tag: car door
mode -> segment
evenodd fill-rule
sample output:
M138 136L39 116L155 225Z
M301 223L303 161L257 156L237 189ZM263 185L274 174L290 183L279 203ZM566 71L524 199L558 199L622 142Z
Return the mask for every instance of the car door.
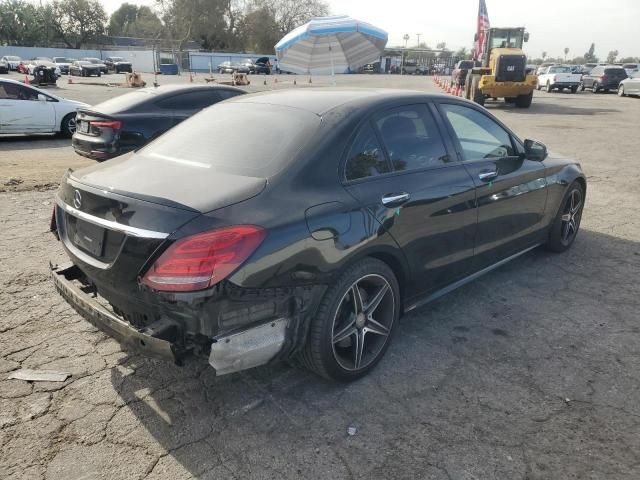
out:
M475 203L474 183L462 164L457 159L450 140L445 135L433 108L427 104L412 104L386 110L375 115L361 126L346 156L344 171L345 186L349 193L368 209L396 241L411 267L408 298L434 291L466 275L471 267L477 217Z
M625 93L637 95L640 94L640 73L634 73L629 80L625 81Z
M56 119L55 114L55 110L51 102L38 99L39 92L29 87L9 82L2 82L2 89L0 92L0 109L2 112L0 119L0 130L4 133L23 133L50 132L54 130L55 123ZM44 98L48 98L44 94Z
M544 226L542 221L545 208L547 194L544 163L525 159L524 149L517 139L495 119L481 109L459 103L448 103L444 101L439 103L439 107L454 137L458 153L475 184L478 209L478 220L474 251L476 270L489 266L540 241Z

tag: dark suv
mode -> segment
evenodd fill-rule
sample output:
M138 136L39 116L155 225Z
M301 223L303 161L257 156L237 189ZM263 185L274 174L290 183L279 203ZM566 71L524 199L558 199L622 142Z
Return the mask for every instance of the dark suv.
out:
M583 75L580 87L581 90L590 89L595 93L602 91L606 92L610 90L617 90L620 82L628 77L625 69L619 66L597 66L591 70L588 74Z

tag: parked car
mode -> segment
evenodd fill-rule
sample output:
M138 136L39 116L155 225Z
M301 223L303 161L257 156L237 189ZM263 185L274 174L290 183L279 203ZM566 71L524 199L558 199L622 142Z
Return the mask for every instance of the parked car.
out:
M474 60L462 60L457 62L451 75L451 80L453 85L462 87L465 86L467 76L469 72L474 66Z
M21 58L17 56L16 56L6 55L8 56L3 56L0 60L6 61L8 65L10 70L17 70L18 66L21 62Z
M10 69L9 63L5 60L4 59L0 59L0 74L8 74Z
M88 61L81 60L77 60L70 65L69 72L70 75L86 77L94 75L101 77L101 69L99 65L96 65Z
M371 63L364 65L363 69L363 73L371 74L375 74L380 73L380 62L373 62L375 63Z
M101 73L102 74L106 74L108 73L108 69L106 64L100 59L93 57L86 57L81 59L83 61L89 62L94 65L98 66Z
M546 67L543 73L538 75L538 80L537 89L545 88L546 92L551 92L556 89L560 91L566 88L570 89L571 93L576 93L581 81L582 75L578 73L573 73L570 66L558 65Z
M630 63L632 64L624 64L623 63L622 68L624 68L626 72L628 77L635 73L640 72L640 64L634 63Z
M64 74L69 74L69 69L71 65L75 60L75 59L64 57L53 57L53 63L59 68L61 73Z
M100 104L87 108L80 109L77 116L77 129L71 142L76 153L98 161L105 160L139 148L200 110L220 101L246 93L242 90L232 87L213 85L173 85L144 89L116 97Z
M250 70L248 66L233 62L229 61L225 61L218 65L218 72L222 74L225 73L244 73L249 74Z
M263 74L270 75L272 70L272 66L269 57L260 57L255 60L255 73L259 74Z
M249 69L249 74L255 74L256 72L256 66L253 60L249 59L244 59L237 63L237 64L245 67Z
M541 142L522 140L485 109L463 99L398 90L351 90L307 89L274 91L238 97L213 106L188 119L131 156L65 174L56 196L54 229L73 265L52 268L55 287L86 319L133 350L176 362L191 354L207 360L219 376L292 356L325 378L352 381L368 373L383 356L401 314L422 305L540 245L558 253L569 249L578 234L587 182L578 162L550 154Z
M628 76L622 67L614 66L596 66L587 75L583 75L580 87L581 90L590 89L594 93L602 91L607 92L610 90L617 90L619 84Z
M70 137L75 129L76 109L89 106L84 103L66 99L14 80L2 79L0 83L0 134L59 133Z
M30 60L26 67L27 67L27 73L30 75L34 75L34 70L35 72L36 67L51 67L54 69L56 77L59 78L62 73L60 69L50 58L46 57L37 57L34 59Z
M627 78L621 81L618 87L618 95L622 97L629 95L637 96L640 95L640 72L635 72Z
M132 63L126 60L122 57L107 57L104 62L107 67L107 69L116 73L121 73L126 72L133 73Z

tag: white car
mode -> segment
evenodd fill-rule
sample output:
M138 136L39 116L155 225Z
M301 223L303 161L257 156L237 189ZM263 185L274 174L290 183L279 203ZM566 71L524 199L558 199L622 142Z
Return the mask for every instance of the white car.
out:
M0 79L0 134L60 133L66 136L71 136L75 130L76 124L76 109L90 106L84 103L63 98L14 80L6 79Z
M571 66L559 65L553 65L545 69L542 73L538 75L538 82L537 87L539 91L543 87L548 93L556 89L560 91L566 88L571 90L572 93L576 93L580 84L582 78L581 74L572 72Z
M13 56L9 55L7 56L3 56L0 60L2 60L6 61L9 66L10 71L11 70L16 70L21 61L21 58L17 56Z
M30 60L27 66L28 71L29 75L33 75L34 70L36 66L55 67L55 74L58 79L61 75L61 71L59 67L49 59L45 57L38 57L38 58Z

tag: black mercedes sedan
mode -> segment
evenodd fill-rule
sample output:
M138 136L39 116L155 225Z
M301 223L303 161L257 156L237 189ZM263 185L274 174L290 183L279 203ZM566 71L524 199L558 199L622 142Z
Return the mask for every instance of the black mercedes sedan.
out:
M168 85L155 88L147 88L113 98L95 106L78 110L76 121L77 128L72 140L73 149L80 155L100 161L115 157L141 147L200 110L223 100L246 93L242 90L229 86L207 85Z
M82 60L78 60L71 63L69 67L68 74L75 76L80 76L85 77L95 75L99 77L101 76L101 71L99 66L95 65L90 62Z
M557 253L569 249L577 236L585 200L586 180L578 162L548 153L544 144L520 138L484 109L460 98L396 90L304 89L239 96L198 113L131 156L67 173L57 194L52 225L72 263L51 268L56 288L88 321L135 351L178 362L189 354L205 359L221 375L283 359L294 359L324 377L340 381L353 381L370 371L384 355L400 316L541 245Z
M132 67L132 63L126 60L122 57L107 57L104 61L104 63L107 67L107 71L112 71L115 73L121 73L125 72L132 73L133 71Z

